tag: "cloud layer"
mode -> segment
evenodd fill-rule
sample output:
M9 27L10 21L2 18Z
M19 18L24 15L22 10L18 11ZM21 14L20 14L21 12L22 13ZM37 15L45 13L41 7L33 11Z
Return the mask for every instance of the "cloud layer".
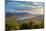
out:
M42 8L44 7L44 3L42 2L32 2L20 1L6 1L6 12L29 12L30 14L31 10L35 11L32 9L36 9L39 8L37 9Z

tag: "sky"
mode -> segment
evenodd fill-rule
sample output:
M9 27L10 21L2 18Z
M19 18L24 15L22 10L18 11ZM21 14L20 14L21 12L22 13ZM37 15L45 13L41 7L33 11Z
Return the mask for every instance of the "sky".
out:
M5 3L6 12L31 12L33 9L42 8L44 7L44 3L42 2L34 2L22 1L10 0L6 0Z

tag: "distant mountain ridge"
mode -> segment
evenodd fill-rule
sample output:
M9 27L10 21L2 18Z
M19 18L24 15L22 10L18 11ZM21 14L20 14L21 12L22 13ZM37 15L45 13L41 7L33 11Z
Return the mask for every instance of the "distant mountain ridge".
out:
M13 15L20 16L24 16L30 13L27 13L23 12L25 13L22 12L20 13L5 13L6 16L15 16Z
M44 15L34 15L33 17L32 14L29 14L29 13L23 13L23 12L22 13L6 13L6 17L8 17L8 19L10 19L14 17L14 15L18 17L16 18L16 22L25 23L25 22L27 23L31 21L31 19L34 19L34 20L39 21L44 18ZM8 16L9 16L9 17ZM11 17L10 16L11 16ZM10 17L10 18L9 18Z

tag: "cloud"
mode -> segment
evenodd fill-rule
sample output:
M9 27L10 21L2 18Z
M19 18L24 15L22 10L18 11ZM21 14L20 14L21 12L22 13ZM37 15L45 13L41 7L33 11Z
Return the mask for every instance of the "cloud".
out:
M16 10L16 12L26 12L30 13L32 11L30 10Z
M34 2L34 5L38 5L37 1L35 4Z
M24 2L24 1L15 1L15 2L14 1L13 2L10 1L10 2L8 2L8 4L6 6L8 12L23 12L25 10L25 12L27 12L27 10L30 10L30 11L28 11L30 13L31 9L34 9L35 8L36 9L36 8L42 8L43 7L43 3L42 2L38 3L38 2ZM16 11L16 10L19 10L19 11ZM21 11L20 10L21 10ZM32 10L33 11L33 10Z
M11 4L13 3L9 3L7 4Z
M7 12L13 13L17 11L14 9L6 9L6 13Z
M41 7L42 6L42 3L37 3L37 2L35 2L34 3L32 2L32 3L31 2L30 3L28 2L28 5L27 2L24 3L24 2L21 2L21 1L20 2L17 2L17 1L16 2L12 2L7 4L13 4L13 5L16 5L17 7L32 7L32 8ZM21 2L21 3L20 2ZM31 3L31 4L30 4Z
M37 8L32 10L32 14L43 14L44 8Z

